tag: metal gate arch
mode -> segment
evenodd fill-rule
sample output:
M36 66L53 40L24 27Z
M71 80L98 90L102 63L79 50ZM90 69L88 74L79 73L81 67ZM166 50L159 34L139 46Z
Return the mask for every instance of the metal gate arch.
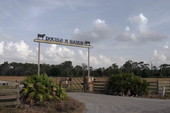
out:
M88 65L88 73L87 77L76 77L76 80L75 77L70 77L66 79L66 78L61 79L61 82L60 80L59 84L61 88L64 82L65 82L67 87L65 87L67 91L86 91L90 76L90 49L91 49L94 47L90 45L90 41L81 41L71 40L59 38L51 37L45 35L47 34L37 34L37 38L33 40L35 41L33 42L37 42L38 44L38 75L40 75L40 43L54 44L68 46L76 47L87 48L88 50L88 60L87 58L88 62L87 61Z

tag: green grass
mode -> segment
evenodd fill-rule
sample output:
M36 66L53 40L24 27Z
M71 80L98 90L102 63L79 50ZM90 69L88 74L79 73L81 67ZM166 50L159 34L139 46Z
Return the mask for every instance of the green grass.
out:
M0 89L15 89L15 87L13 86L0 86Z

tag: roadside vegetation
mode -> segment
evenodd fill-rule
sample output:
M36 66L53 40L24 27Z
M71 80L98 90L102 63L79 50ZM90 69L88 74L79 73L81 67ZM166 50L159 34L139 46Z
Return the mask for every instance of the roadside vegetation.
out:
M35 75L27 77L23 82L24 87L22 88L20 96L21 101L20 105L16 106L12 106L0 107L0 113L62 113L82 113L84 109L84 107L83 103L80 102L69 97L65 91L57 85L53 83L52 79L45 74L41 75Z
M107 89L107 93L110 94L115 95L119 95L123 96L121 95L132 96L140 96L147 95L148 88L148 84L144 79L143 81L140 77L133 74L125 73L120 73L122 74L118 74L110 76L108 80Z
M36 75L30 76L25 80L24 80L23 84L24 86L22 90L21 91L21 98L24 104L39 104L43 103L47 101L61 101L67 99L68 97L65 91L63 90L65 89L59 88L59 86L54 84L51 78L50 78L45 74L42 75Z
M54 102L44 102L43 104L37 105L31 105L33 106L26 105L22 105L15 107L17 106L12 106L0 107L0 113L82 113L84 112L84 108L85 108L83 103L80 102L71 98L69 98L67 99L62 101Z

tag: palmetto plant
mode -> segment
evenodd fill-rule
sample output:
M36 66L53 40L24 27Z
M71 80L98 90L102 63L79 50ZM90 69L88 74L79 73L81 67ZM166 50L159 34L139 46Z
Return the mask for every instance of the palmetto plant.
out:
M27 104L40 103L44 103L42 102L48 101L55 100L55 101L63 99L67 97L67 96L63 89L59 89L59 87L53 83L52 79L50 78L45 74L41 75L36 75L30 76L25 80L24 81L24 86L21 92L22 96L23 102ZM55 88L56 89L55 91L55 95L53 89Z

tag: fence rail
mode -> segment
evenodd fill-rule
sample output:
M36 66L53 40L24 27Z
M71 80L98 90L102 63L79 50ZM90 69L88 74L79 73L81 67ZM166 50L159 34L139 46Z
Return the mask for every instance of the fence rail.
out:
M148 81L148 84L149 94L162 94L163 88L164 86L165 88L165 94L169 94L170 92L170 80L168 80L164 81L166 80L162 81L157 80L155 81ZM106 81L102 80L98 80L98 78L95 82L94 80L93 87L93 91L95 92L99 92L102 93L100 92L104 93L105 91L106 85Z
M163 87L165 87L165 94L170 93L170 80L164 81L157 81L159 80L156 81L152 82L154 81L150 82L148 82L149 84L149 93L160 93L161 94L163 90Z
M143 78L143 80L146 80L149 84L149 92L152 93L161 93L163 87L165 87L165 93L170 93L170 78ZM79 91L83 91L83 87L82 83L84 83L83 78L84 77L73 77L71 82L69 86L65 89L68 90L75 91L73 90ZM106 82L108 79L108 77L95 77L96 80L92 83L93 87L93 91L100 91L105 90L105 86ZM20 81L20 82L24 80L27 77L25 76L0 76L0 80L6 81L17 82L15 81ZM56 84L59 84L59 80L64 77L51 77ZM103 90L102 88L103 86Z
M3 106L16 105L20 104L19 97L20 99L20 93L19 95L20 90L18 89L1 89L0 92L0 106Z
M105 93L105 92L106 88L105 90L106 86L106 81L103 81L95 80L93 84L93 91L97 93Z
M149 92L150 94L154 93L158 93L158 81L151 81L153 82L148 82L149 86L148 85Z

